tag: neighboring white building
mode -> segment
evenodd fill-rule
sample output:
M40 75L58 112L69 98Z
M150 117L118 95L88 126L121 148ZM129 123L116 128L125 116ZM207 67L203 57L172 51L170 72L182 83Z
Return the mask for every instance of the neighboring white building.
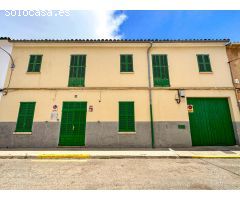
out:
M1 49L0 50L0 88L3 88L4 87L5 77L6 79L7 67L9 66L10 58L8 54ZM0 47L2 48L11 54L12 50L12 44L8 42L8 38L4 38L0 37ZM0 92L0 100L2 94Z

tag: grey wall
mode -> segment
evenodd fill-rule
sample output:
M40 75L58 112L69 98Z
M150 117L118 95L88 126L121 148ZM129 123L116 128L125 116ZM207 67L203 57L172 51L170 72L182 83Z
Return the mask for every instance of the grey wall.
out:
M188 122L183 122L180 121L176 122L154 122L155 140L155 147L191 147L192 145L191 139L190 126ZM179 130L178 125L185 125L185 129L180 129Z
M150 123L148 122L136 122L135 126L136 132L135 134L119 134L118 131L118 122L89 122L87 123L86 132L86 146L89 147L151 147L151 138Z
M86 126L86 147L115 147L122 148L132 147L147 148L151 148L151 131L149 122L136 122L136 134L118 134L118 122L88 122ZM0 147L58 147L59 136L60 130L60 122L33 122L33 131L31 135L19 135L13 134L16 126L16 122L0 122ZM189 122L182 122L154 122L155 136L155 147L190 147L192 146ZM237 142L239 145L239 137L240 123L234 123L233 123L236 135ZM185 124L185 129L179 129L178 126L180 124Z
M233 126L235 135L236 143L238 145L240 145L240 122L233 122Z
M15 130L16 124L15 122L1 122L0 125L0 147L57 147L58 145L59 135L60 123L58 122L34 122L33 125L32 134L30 135L22 135L12 134Z
M91 147L146 147L151 148L151 135L150 122L136 122L136 134L129 134L123 135L118 133L118 122L88 122L86 129L86 146ZM154 122L155 136L155 147L188 147L192 146L190 130L188 122ZM178 124L185 125L185 129L178 129Z

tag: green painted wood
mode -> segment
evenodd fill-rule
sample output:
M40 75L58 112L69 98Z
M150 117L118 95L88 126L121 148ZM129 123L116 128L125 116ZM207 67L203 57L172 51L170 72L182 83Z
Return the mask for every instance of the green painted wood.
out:
M202 54L198 54L197 57L198 64L199 68L199 72L212 72L210 61L209 55Z
M86 61L86 55L71 55L70 65L69 78L68 86L71 87L78 87L82 86L82 88L85 84L85 79Z
M120 55L120 72L133 72L133 55Z
M234 135L234 131L229 107L227 98L188 98L187 101L188 105L193 105L193 113L189 112L190 127L192 139L192 146L228 146L235 145L236 143Z
M28 70L26 71L31 72L40 72L41 65L42 61L42 55L30 55L29 63L28 66Z
M86 122L87 106L87 102L63 102L63 106L62 113L61 122L60 133L59 146L84 146L85 144L85 136Z
M20 102L20 104L18 116L16 127L15 133L16 132L32 132L32 127L34 115L35 107L36 102Z
M154 87L159 87L157 86L164 87L168 87L170 86L169 75L168 66L168 62L167 55L152 55L152 61L153 73L153 77Z
M135 124L134 107L134 102L119 102L119 132L134 132L135 130Z

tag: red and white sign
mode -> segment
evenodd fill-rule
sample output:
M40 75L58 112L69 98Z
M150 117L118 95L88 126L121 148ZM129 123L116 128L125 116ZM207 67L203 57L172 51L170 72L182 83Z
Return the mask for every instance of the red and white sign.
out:
M193 105L187 105L188 111L189 112L193 112Z

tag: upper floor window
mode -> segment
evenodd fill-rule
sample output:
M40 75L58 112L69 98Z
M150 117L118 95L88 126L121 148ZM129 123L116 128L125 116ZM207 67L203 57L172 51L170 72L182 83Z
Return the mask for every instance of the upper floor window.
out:
M168 62L167 55L152 55L152 60L153 74L153 78L154 86L168 87L170 86L169 75L168 66Z
M86 55L71 55L70 67L69 78L68 86L73 87L85 86L84 85L85 81L85 77L86 59Z
M201 54L197 55L198 66L199 68L199 72L212 72L210 61L209 55L207 55Z
M120 72L133 72L133 55L120 55Z
M28 70L26 71L31 72L40 72L41 65L42 61L42 55L30 55L29 63L28 66Z

